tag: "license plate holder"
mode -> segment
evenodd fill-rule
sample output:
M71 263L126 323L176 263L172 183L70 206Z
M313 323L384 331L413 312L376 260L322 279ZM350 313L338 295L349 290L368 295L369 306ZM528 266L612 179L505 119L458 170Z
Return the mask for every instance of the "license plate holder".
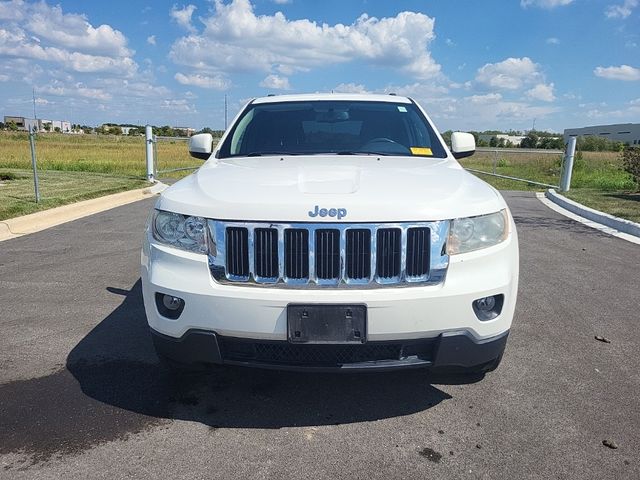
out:
M287 326L289 342L298 344L302 343L309 344L361 344L366 342L367 312L367 305L355 305L329 304L317 305L289 304L287 308Z

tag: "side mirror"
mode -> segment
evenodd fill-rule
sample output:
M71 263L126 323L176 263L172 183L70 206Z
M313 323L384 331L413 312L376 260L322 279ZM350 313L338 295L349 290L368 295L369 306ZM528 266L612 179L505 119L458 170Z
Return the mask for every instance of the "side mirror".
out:
M475 142L475 138L472 134L468 133L460 132L453 132L451 135L451 151L453 155L457 159L461 159L473 155L475 152L476 147Z
M189 152L191 156L203 160L207 160L211 156L213 149L213 136L209 133L204 133L198 134L192 136L189 141Z

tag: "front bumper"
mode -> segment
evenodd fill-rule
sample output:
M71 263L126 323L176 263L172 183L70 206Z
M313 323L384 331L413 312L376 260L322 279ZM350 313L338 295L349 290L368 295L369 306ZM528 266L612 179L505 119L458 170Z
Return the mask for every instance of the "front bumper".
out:
M284 341L258 341L220 336L210 331L190 330L180 338L173 338L152 330L152 338L158 354L173 361L190 364L198 363L235 365L287 370L324 371L348 371L361 370L374 371L430 367L435 369L455 367L467 369L489 364L500 358L506 346L508 331L491 338L478 340L467 332L448 332L433 338L400 341L372 342L360 345L294 345Z
M148 232L143 245L141 275L146 314L159 352L167 357L184 362L228 363L277 367L316 368L312 365L296 363L297 356L314 353L311 345L291 346L287 340L287 306L291 304L364 304L367 308L366 345L373 351L371 358L345 348L336 355L345 361L333 362L329 368L393 368L417 366L464 366L478 365L497 358L504 348L515 310L518 282L518 244L513 223L511 233L500 245L474 252L451 256L445 280L437 285L360 289L356 288L282 289L221 284L212 279L206 256L179 250L156 243ZM500 315L490 320L479 320L472 307L474 300L492 295L505 295ZM155 301L156 293L173 295L184 300L184 309L178 318L172 319L161 315ZM282 353L281 359L267 356L274 351ZM306 346L310 352L295 350Z

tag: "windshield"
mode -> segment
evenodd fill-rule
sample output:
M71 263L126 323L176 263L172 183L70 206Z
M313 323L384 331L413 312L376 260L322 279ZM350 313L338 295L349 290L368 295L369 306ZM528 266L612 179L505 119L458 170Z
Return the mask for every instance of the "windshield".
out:
M238 156L321 154L356 155L364 154L383 155L419 156L445 158L446 153L432 128L415 104L365 101L306 101L302 102L287 102L249 105L234 126L221 148L219 158Z

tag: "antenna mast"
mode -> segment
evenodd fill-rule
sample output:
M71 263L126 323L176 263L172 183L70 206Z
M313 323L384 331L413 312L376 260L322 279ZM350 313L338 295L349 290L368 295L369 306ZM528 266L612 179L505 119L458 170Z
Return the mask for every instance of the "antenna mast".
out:
M33 105L34 119L37 119L36 110L35 92L35 87L33 87L32 91Z

